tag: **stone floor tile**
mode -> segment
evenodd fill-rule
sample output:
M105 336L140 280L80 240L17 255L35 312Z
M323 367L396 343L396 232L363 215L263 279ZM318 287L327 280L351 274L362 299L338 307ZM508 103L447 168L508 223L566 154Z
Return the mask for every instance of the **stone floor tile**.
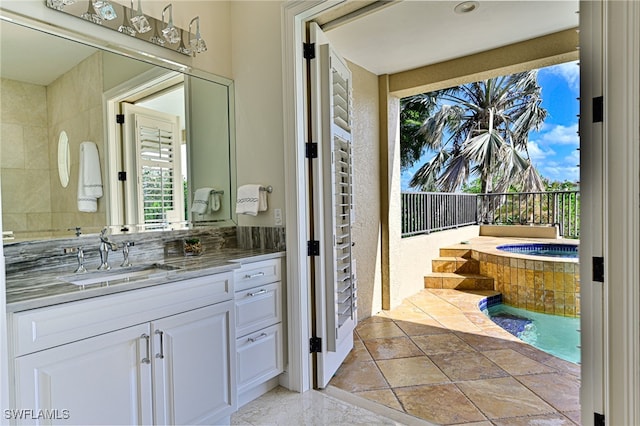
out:
M461 382L457 384L461 391L490 419L498 419L502 418L546 414L550 414L555 412L554 408L549 405L520 383L511 377L505 377L491 379Z
M354 347L347 356L343 364L348 364L356 362L368 361L372 361L373 359L362 341L358 338L354 338Z
M511 418L495 420L492 421L495 426L567 426L572 426L575 424L566 417L560 414L550 414L548 415L532 416Z
M338 369L334 376L330 381L331 385L349 392L354 392L379 389L383 389L390 388L374 361L366 361L343 365Z
M372 322L364 324L359 324L356 329L356 331L360 338L364 341L371 339L379 338L402 337L406 334L392 321L385 321L383 322Z
M444 384L440 385L420 386L395 389L395 393L407 413L435 423L446 425L482 421L487 419L465 396L454 384Z
M483 351L482 353L503 369L512 375L518 376L521 375L545 373L549 373L554 372L554 370L522 354L511 349L500 349L498 350Z
M578 380L572 376L555 373L550 374L543 374L529 375L516 377L516 379L558 410L563 412L580 410L580 406L579 395L580 385Z
M394 392L390 389L386 389L382 390L376 390L370 391L356 392L355 395L365 398L383 405L396 410L404 412L404 411Z
M435 316L436 320L442 324L443 326L452 331L463 331L477 333L481 333L483 330L471 321L464 315L460 313L461 314L449 316Z
M404 358L384 360L378 360L377 364L389 384L392 388L450 382L448 378L426 355L420 357Z
M432 318L428 318L420 320L395 320L395 322L407 335L412 336L432 334L437 334L448 333L449 330Z
M418 336L413 336L412 339L419 348L427 355L432 355L444 353L459 352L463 351L468 352L474 352L473 348L453 333L448 333L446 334L442 334Z
M509 376L508 374L498 366L481 354L476 352L468 352L462 351L443 354L430 355L429 358L453 381L475 380Z
M414 357L417 356L422 356L423 352L407 337L397 337L395 338L387 338L375 339L364 341L364 343L374 360Z
M578 411L569 411L562 413L571 420L577 425L581 425L581 414L580 410L576 410Z
M456 331L455 334L476 350L479 351L484 351L497 349L501 348L504 341L502 339L484 334L479 334L461 331Z

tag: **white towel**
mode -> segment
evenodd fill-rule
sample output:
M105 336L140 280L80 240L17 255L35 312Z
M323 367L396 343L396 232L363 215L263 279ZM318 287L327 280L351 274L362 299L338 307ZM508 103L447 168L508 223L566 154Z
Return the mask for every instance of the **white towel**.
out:
M267 204L266 191L261 191L262 185L256 184L242 185L238 189L236 212L238 214L243 214L255 216L261 211L267 211Z
M211 212L218 212L221 206L220 193L214 191L211 196L210 207Z
M80 144L79 171L77 199L78 210L82 212L97 212L97 199L102 197L103 193L100 164L98 149L94 142L85 141Z
M207 213L209 206L209 200L211 193L214 189L206 187L196 189L193 200L192 205L191 212L199 214L203 214Z

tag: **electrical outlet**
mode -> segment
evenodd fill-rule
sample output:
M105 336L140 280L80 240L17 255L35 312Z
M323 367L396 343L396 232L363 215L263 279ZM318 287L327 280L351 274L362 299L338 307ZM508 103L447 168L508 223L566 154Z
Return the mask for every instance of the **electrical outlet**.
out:
M275 226L281 226L283 223L282 214L282 210L280 209L274 209L274 218Z

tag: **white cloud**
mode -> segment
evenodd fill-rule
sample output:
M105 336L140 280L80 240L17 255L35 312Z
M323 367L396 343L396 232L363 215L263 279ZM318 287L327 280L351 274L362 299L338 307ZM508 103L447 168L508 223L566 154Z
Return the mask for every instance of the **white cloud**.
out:
M533 163L537 164L542 161L547 157L555 155L555 151L547 147L543 148L535 141L529 141L528 145L528 149L529 155Z
M575 181L579 180L579 151L573 151L559 161L549 161L539 164L537 168L542 175L552 180L556 180L565 181L563 180Z
M542 72L548 72L559 76L563 78L571 89L578 91L580 78L579 77L579 67L577 61L573 61L545 68Z
M571 145L579 147L578 124L577 122L569 126L557 125L544 125L542 129L534 140L543 145L547 146L552 145Z

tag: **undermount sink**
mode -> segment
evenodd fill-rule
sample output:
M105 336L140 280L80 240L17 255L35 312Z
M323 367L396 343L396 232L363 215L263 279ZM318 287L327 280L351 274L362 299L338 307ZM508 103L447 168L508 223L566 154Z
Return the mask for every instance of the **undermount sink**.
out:
M137 281L163 277L176 272L180 269L179 267L155 263L153 264L141 265L128 268L117 268L107 271L97 271L78 274L74 274L58 277L59 280L72 284L80 286L108 283L121 282Z

